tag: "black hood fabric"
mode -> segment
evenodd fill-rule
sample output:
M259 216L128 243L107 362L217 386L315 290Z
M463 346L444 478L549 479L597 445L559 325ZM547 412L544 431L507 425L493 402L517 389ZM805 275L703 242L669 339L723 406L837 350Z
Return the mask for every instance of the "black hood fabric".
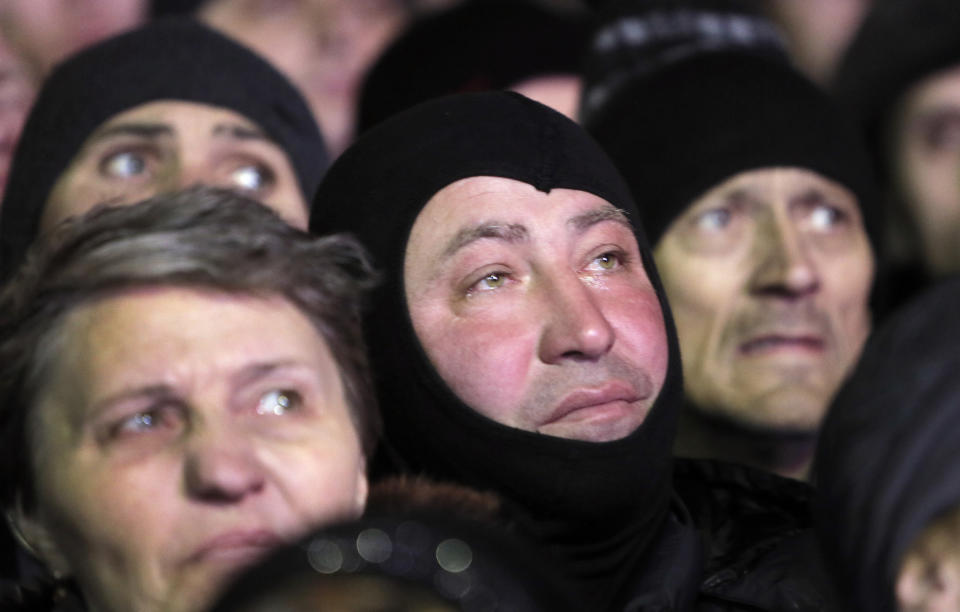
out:
M0 216L0 279L9 276L38 232L38 224L51 189L94 130L114 115L145 103L166 100L194 102L232 110L253 121L287 153L305 200L309 203L329 161L321 133L302 95L283 75L251 51L207 27L187 19L160 20L97 44L64 61L47 78L25 123L12 163Z
M826 94L784 62L769 57L735 51L701 52L621 85L592 114L585 126L608 152L626 179L641 210L643 223L655 245L669 226L699 195L740 172L778 166L791 166L812 170L847 187L856 195L875 254L879 246L879 208L871 165L854 124L834 104Z
M149 4L150 8L150 18L155 19L178 15L187 15L196 13L206 2L206 0L150 0Z
M382 448L395 471L422 474L484 490L493 490L529 514L533 535L564 567L566 573L601 609L622 593L667 518L671 494L672 448L682 390L678 345L669 308L633 203L624 183L607 157L581 128L559 113L516 93L486 92L440 98L406 110L369 131L336 161L320 186L311 216L311 230L319 232L352 231L369 249L385 276L365 322L385 428ZM468 408L440 379L415 336L406 303L402 274L407 239L417 215L435 193L457 180L474 176L496 176L523 181L546 193L557 187L591 192L625 211L633 222L645 269L657 291L666 325L670 355L665 384L642 426L625 439L600 444L529 433L497 423Z
M903 556L924 526L944 512L960 505L960 393L960 319L960 278L953 278L932 289L890 318L869 341L857 368L834 400L822 427L814 473L818 489L817 526L827 559L832 564L840 586L858 611L887 612L895 611L894 586Z
M558 74L575 75L579 73L581 56L589 33L588 23L581 14L552 10L524 0L469 0L448 10L422 18L391 44L371 68L364 81L358 109L358 133L362 132L393 114L429 99L445 95L508 88L528 78Z

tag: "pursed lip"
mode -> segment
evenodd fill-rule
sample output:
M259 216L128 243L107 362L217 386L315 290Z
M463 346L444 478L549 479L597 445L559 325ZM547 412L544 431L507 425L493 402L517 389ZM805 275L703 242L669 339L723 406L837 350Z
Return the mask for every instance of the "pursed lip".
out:
M825 349L825 341L821 335L815 333L771 332L753 336L739 345L739 354L747 356L784 351L821 352Z
M251 529L249 530L233 530L221 533L204 542L189 556L188 562L197 562L214 559L219 559L243 561L252 561L282 543L282 539L272 531L261 529Z
M544 425L554 423L565 419L578 412L618 402L632 403L643 400L646 396L636 390L634 386L624 381L617 380L606 383L599 387L579 388L568 394L552 412Z

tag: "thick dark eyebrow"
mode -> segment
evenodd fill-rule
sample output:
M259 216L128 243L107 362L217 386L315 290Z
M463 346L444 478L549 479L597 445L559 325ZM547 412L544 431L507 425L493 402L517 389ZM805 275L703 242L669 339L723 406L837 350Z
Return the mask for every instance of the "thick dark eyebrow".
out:
M119 135L124 135L135 136L145 138L155 138L159 136L171 136L175 133L173 129L169 124L155 123L120 123L105 127L94 134L93 139L100 140Z
M227 123L215 124L212 132L214 136L234 138L240 140L270 140L263 131L257 128L239 124Z
M713 209L719 206L732 206L737 207L754 205L761 201L750 187L738 187L726 192L720 192L717 196L709 198L695 206L689 206L684 212L685 218L694 219L702 213Z
M812 186L804 190L794 197L791 197L787 204L791 207L811 207L825 204L840 209L849 213L853 212L860 213L860 208L859 202L855 196L850 197L846 194L841 193L831 193L831 190Z
M278 371L290 369L309 369L303 364L293 360L280 360L282 361L260 362L250 364L244 367L232 377L235 384L239 386L250 384L268 376Z
M798 194L790 198L789 203L794 204L806 205L819 204L828 201L828 197L819 188L811 187L804 190Z
M153 400L171 398L177 396L173 388L165 384L155 384L125 389L100 401L95 403L93 410L93 415L99 415L116 404L132 400L141 399Z
M529 234L527 228L522 225L505 223L494 221L490 221L462 228L451 238L443 252L443 257L448 257L475 241L483 239L495 239L511 243L527 240Z
M733 204L741 204L757 202L758 199L755 193L749 188L740 187L724 195L723 199L726 203Z
M153 400L174 398L179 396L176 389L166 384L152 384L122 390L95 404L94 409L95 414L99 414L110 407L119 403L131 400L142 399ZM250 384L281 370L309 369L303 364L293 360L282 360L273 362L258 362L245 366L232 376L232 382L238 386Z
M602 222L612 221L625 227L632 232L633 228L625 213L620 209L610 206L604 206L604 207L592 210L573 217L567 221L567 224L578 233L582 233L591 227Z

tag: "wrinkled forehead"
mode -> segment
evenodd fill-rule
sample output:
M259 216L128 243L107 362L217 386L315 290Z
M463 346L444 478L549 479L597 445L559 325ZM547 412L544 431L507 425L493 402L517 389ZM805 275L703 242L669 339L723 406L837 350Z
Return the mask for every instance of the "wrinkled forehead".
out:
M299 372L305 375L328 375L336 371L337 362L328 343L306 312L283 296L272 294L259 295L200 287L144 284L92 296L65 310L41 341L37 364L43 372L43 387L56 392L58 385L68 384L73 394L82 389L102 394L135 386L148 388L175 383L188 385L195 376L215 377L236 385L275 372Z
M596 194L576 189L559 188L544 192L521 180L492 176L474 176L455 181L441 189L426 202L414 219L407 238L405 264L408 274L411 266L423 259L448 258L464 248L482 239L497 239L508 243L548 241L560 235L582 232L594 225L604 222L616 223L635 245L635 229L626 212Z
M741 196L767 202L778 202L788 204L793 200L818 196L831 201L841 201L859 211L861 207L857 194L841 182L812 169L800 166L763 166L755 168L749 168L726 177L716 184L712 185L689 204L686 210L696 209L697 205L718 197Z

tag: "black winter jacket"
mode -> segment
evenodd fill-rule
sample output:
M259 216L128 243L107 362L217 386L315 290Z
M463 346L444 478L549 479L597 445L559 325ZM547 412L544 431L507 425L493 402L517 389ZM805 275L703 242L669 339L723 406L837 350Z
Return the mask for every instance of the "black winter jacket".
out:
M841 610L832 582L826 573L812 526L812 508L813 488L807 484L743 466L708 460L677 459L675 465L674 486L702 542L703 565L695 608L698 612L743 611L824 611Z

